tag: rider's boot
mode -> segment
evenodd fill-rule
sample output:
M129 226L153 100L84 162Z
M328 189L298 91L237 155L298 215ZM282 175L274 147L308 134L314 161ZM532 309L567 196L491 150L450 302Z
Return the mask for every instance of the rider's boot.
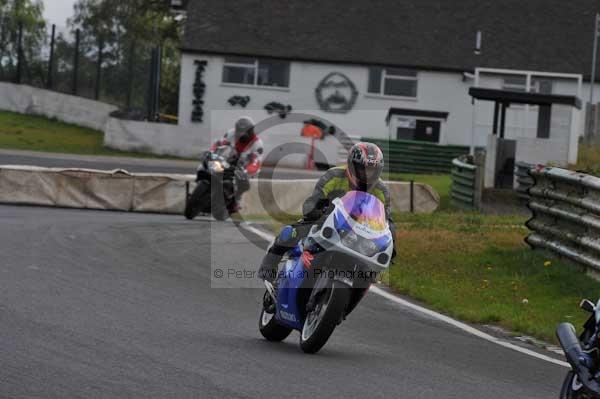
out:
M265 255L260 266L258 273L258 277L263 280L273 283L276 281L277 273L277 267L282 256L274 253L269 250Z
M236 213L237 213L240 211L241 207L239 204L239 199L236 197L234 201L229 205L227 210L230 215Z

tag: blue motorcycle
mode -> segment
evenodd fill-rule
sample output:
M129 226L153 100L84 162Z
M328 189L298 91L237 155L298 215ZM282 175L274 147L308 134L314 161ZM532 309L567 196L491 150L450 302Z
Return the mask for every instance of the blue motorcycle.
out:
M384 206L378 198L366 192L351 191L342 197L332 201L332 209L324 219L312 226L308 235L286 254L287 258L274 286L270 282L265 282L267 289L263 297L263 307L259 320L259 330L268 341L283 341L294 329L300 332L300 348L307 353L316 353L324 346L336 327L347 317L360 301L380 272L386 270L389 266L393 250L393 238L386 218Z

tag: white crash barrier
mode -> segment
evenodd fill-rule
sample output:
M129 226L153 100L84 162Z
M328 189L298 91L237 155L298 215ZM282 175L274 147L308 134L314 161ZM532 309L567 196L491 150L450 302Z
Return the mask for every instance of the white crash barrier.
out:
M189 189L194 190L194 175L160 174L132 174L122 170L106 171L83 169L68 169L21 166L0 166L0 203L54 206L62 207L176 214L182 213L185 206L186 183L189 182ZM300 214L303 201L310 195L317 180L252 180L251 187L242 200L242 216L276 214ZM435 211L439 205L439 196L429 185L414 183L412 190L412 210L419 213L429 213ZM389 182L392 206L396 212L409 212L411 208L411 185L407 182Z
M116 106L84 98L47 90L36 88L31 86L0 82L0 109L25 114L43 115L50 118L54 118L67 123L71 123L102 131L108 119L111 112L117 110Z
M104 131L104 146L110 148L125 151L144 152L181 157L195 158L210 147L212 138L207 132L189 127L182 127L177 125L124 120L115 118L108 118Z
M312 193L317 180L308 179L306 180L276 180L254 181L249 192L245 193L242 202L242 214L252 215L275 214L280 213L301 214L303 201ZM413 194L412 209L417 213L431 213L438 208L440 200L438 193L426 184L414 183L413 188ZM393 211L398 212L411 212L411 182L386 182L389 188Z
M42 205L90 209L130 210L133 196L134 178L131 174L121 170L109 171L103 171L83 169L70 169L46 168L23 166L1 166L0 171L0 201L6 203Z
M169 175L147 174L134 174L134 183L132 211L139 212L165 213L172 214L182 214L185 206L186 182L190 182L195 179L195 175ZM190 191L195 186L190 183Z

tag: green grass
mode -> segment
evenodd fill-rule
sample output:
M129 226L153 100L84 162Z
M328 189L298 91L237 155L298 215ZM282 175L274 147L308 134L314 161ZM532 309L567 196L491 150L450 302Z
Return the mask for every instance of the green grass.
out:
M103 133L95 130L61 122L41 116L36 116L0 111L0 149L10 149L74 154L93 155L126 156L149 158L174 158L172 157L164 157L153 154L148 154L133 152L127 152L108 149L103 146Z
M440 196L440 205L439 210L445 210L450 208L450 194L451 178L449 174L419 174L397 173L390 173L383 177L390 180L407 181L413 180L416 182L430 185Z
M582 270L568 263L550 259L542 252L530 250L523 240L528 231L522 226L523 217L511 216L487 216L465 213L449 213L442 212L431 215L407 215L400 218L397 228L397 247L398 255L385 281L396 291L423 302L432 308L467 322L499 325L515 332L531 335L544 340L555 342L554 331L559 322L568 321L579 327L587 315L576 306L585 297L595 300L600 290L600 283L586 276Z
M579 149L578 160L577 164L569 165L570 169L581 171L585 173L591 174L596 176L600 176L600 144L592 145L580 143Z

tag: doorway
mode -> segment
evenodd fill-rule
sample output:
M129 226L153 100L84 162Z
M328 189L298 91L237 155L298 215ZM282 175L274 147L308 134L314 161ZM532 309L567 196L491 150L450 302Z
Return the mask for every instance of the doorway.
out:
M514 184L514 175L516 151L516 140L511 140L498 138L497 142L496 165L495 169L496 173L494 187L500 189L512 189Z
M415 135L414 139L420 141L425 141L437 143L439 142L440 134L440 128L441 124L440 121L426 120L417 120L416 124Z

